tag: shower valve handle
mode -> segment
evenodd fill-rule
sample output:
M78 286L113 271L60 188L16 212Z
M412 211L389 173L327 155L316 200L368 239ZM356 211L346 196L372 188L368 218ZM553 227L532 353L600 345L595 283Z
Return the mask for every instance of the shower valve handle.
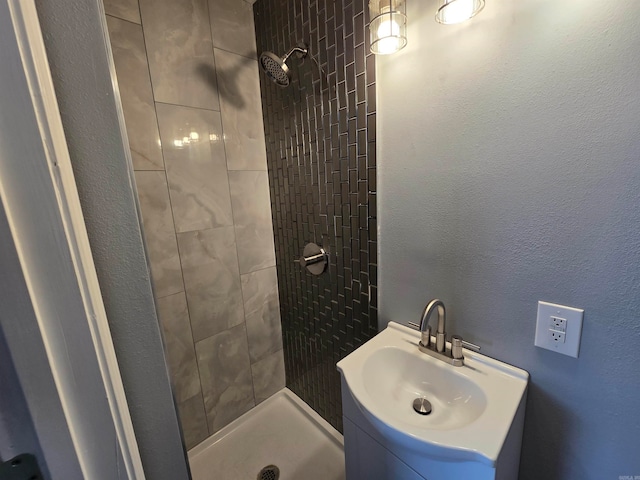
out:
M298 260L294 260L311 273L315 275L319 275L325 271L328 263L328 254L325 249L313 243L308 243L303 250L303 254Z
M311 265L324 261L326 253L322 248L320 253L308 256L309 257L303 256L297 261L301 264L301 266L306 267L307 265Z

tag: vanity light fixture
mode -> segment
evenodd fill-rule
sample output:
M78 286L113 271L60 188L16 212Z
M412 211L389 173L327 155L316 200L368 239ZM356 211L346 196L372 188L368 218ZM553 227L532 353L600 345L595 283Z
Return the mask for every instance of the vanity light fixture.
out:
M370 48L372 53L377 54L388 54L395 53L407 45L406 26L406 4L404 0L370 0L369 7L371 21L369 26L370 34Z
M436 21L442 24L455 24L463 22L473 17L482 10L485 4L485 0L440 0L440 6L436 14Z

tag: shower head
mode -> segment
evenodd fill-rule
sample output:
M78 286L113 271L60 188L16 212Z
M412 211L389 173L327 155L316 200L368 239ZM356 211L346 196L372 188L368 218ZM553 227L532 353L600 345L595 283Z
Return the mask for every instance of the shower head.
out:
M305 58L308 52L307 46L303 43L300 43L289 51L282 59L273 53L268 51L262 53L259 58L259 64L261 68L265 73L273 82L282 87L286 87L289 85L291 78L291 73L286 63L290 56L295 53L298 58Z
M290 82L291 74L289 69L284 61L279 57L273 53L268 51L262 53L260 56L259 63L262 69L272 81L282 87L288 86Z

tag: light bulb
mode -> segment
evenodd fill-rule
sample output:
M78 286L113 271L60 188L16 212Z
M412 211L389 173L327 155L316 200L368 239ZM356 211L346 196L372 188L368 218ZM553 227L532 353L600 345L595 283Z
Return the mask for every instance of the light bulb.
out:
M463 22L473 17L484 7L484 0L451 0L450 2L440 8L436 16L437 21L444 24L455 24Z
M407 21L405 0L369 0L369 8L371 20L369 27L370 31L370 48L372 53L377 54L390 54L398 51L405 47L407 43L406 28Z
M398 38L400 34L400 27L395 20L384 20L377 29L377 35L379 39L378 44L378 49L380 54L388 54L393 53L400 49L400 39Z

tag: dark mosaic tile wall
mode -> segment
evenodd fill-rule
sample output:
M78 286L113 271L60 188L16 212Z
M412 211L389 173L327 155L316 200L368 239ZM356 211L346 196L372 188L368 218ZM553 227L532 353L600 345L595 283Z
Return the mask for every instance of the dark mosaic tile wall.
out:
M274 228L287 382L287 386L338 429L342 430L340 383L335 363L377 333L376 163L375 150L376 120L374 56L369 53L368 14L365 0L258 0L254 7L258 52L267 50L282 56L298 42L305 42L324 72L309 58L302 60L293 57L287 62L294 78L288 88L280 88L261 73L262 101ZM322 276L312 276L295 263L307 242L316 242L330 252L330 266Z

